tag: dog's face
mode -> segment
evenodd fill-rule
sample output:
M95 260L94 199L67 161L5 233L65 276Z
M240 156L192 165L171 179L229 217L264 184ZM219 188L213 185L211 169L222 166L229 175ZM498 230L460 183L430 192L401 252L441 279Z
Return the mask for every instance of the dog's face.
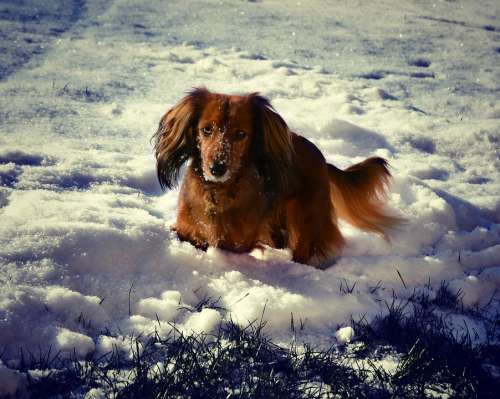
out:
M193 166L203 180L215 184L232 184L247 166L253 165L270 190L278 192L289 186L292 171L293 153L292 136L284 120L275 111L267 99L255 93L241 96L236 96L213 93L202 87L192 91L167 112L162 118L157 131L154 135L158 177L162 187L171 187L175 185L181 165L190 158L194 160Z
M249 155L255 133L249 97L216 95L206 100L195 128L196 141L199 148L203 177L207 182L220 183L229 182L238 176L249 160Z

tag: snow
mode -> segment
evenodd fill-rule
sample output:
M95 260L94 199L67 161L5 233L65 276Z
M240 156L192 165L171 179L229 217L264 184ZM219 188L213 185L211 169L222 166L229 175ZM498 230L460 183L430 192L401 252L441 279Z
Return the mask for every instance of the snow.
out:
M13 395L19 394L23 391L27 381L27 379L25 374L15 370L13 370L4 365L0 359L0 397L7 397Z
M101 335L97 340L96 349L96 353L100 356L111 355L109 354L117 353L122 355L126 355L127 358L132 359L133 357L133 349L135 350L131 344L131 341L122 336L114 337L109 336L105 335Z
M199 311L201 312L194 313L186 320L183 327L189 334L204 333L213 333L220 324L222 320L221 314L217 310L213 309L206 308Z
M55 339L55 348L65 355L69 357L75 354L77 358L83 358L90 353L94 352L95 348L95 344L91 338L83 334L79 333L62 328L57 332Z
M116 349L130 354L131 337L154 332L166 337L175 328L187 333L216 332L219 324L231 320L243 325L261 318L266 321L266 332L285 343L294 335L316 343L336 338L347 343L353 334L344 327L352 318L373 318L395 294L403 299L429 283L434 293L443 279L462 292L465 305L485 305L500 289L500 215L498 69L497 31L483 28L495 24L499 9L497 2L380 2L352 7L349 2L292 1L240 2L150 2L140 5L124 0L115 0L106 5L90 0L82 10L76 4L73 12L51 12L29 21L40 52L25 44L28 33L19 28L21 16L34 10L8 3L0 6L9 10L0 27L11 35L2 58L0 97L0 347L5 348L3 359L16 361L20 347L45 351L51 347L82 358L94 352L104 354ZM230 93L260 92L269 98L291 127L316 143L329 161L343 168L374 154L388 158L394 178L388 206L408 221L392 234L390 243L341 223L348 244L341 259L325 272L292 262L289 251L264 248L242 256L213 249L203 252L177 240L169 228L175 218L178 190L162 193L157 180L150 139L162 114L195 85ZM0 384L1 389L18 389L18 374L0 365L10 385ZM210 297L218 306L197 311L196 305ZM61 19L62 31L51 31L54 15ZM302 331L290 332L291 316ZM437 15L446 15L447 22L438 20Z
M162 298L146 298L142 299L137 303L136 310L137 313L143 316L151 318L158 317L158 319L165 321L172 321L179 312L180 298L180 293L174 291L175 297L171 296L172 291L167 291L162 294Z
M336 331L335 336L335 337L339 343L343 344L351 342L355 335L354 329L350 326L346 326L341 328Z
M92 388L85 394L84 399L102 399L106 398L106 395L102 389L98 388Z

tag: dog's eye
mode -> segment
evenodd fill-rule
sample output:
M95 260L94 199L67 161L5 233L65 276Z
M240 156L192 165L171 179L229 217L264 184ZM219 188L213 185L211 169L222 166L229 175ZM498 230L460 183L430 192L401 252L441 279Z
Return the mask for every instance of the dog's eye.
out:
M213 131L213 127L209 125L201 129L203 134L206 136L210 136L211 135Z
M246 132L242 131L237 131L235 135L235 138L238 140L240 140L246 137Z

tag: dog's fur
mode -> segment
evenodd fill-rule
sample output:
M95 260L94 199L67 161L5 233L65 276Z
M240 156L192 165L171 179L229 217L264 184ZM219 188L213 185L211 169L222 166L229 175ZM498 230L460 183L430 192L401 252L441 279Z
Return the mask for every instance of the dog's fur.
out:
M340 253L345 241L337 225L337 216L362 229L384 235L387 229L399 223L400 219L384 214L382 201L390 176L385 159L373 157L352 166L343 171L326 162L318 148L304 137L291 132L282 117L277 114L267 99L256 93L240 96L212 93L203 87L192 91L164 115L154 136L158 178L162 187L172 188L176 183L181 165L190 160L180 191L179 206L175 229L180 239L188 241L200 248L212 246L235 252L246 252L263 245L291 248L294 261L318 266Z

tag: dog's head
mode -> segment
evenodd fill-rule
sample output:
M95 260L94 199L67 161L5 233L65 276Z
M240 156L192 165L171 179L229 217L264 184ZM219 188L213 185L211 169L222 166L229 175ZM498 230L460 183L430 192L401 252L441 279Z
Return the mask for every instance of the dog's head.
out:
M266 183L273 191L280 192L289 182L291 176L293 155L292 136L284 120L276 113L267 99L255 93L242 96L237 96L214 93L202 88L192 91L164 115L154 136L158 176L161 186L171 188L176 183L180 167L189 158L193 159L195 169L204 181L213 184L229 184L240 176L245 168L254 166Z

